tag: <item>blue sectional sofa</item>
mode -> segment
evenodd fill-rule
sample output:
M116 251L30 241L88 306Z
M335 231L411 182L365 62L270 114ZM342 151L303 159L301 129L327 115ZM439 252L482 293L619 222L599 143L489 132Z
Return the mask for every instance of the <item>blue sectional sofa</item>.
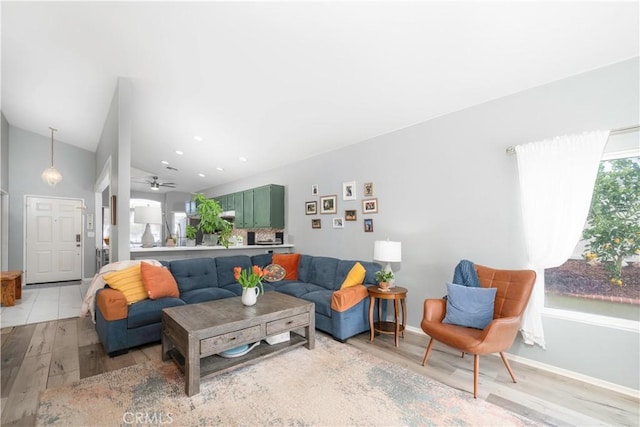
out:
M176 298L145 299L128 306L122 292L106 287L96 292L96 330L106 352L111 356L128 352L129 348L159 341L161 337L161 313L163 308L240 296L243 288L234 280L233 268L237 266L247 269L254 265L263 267L272 263L272 254L262 254L253 257L241 255L211 258L193 258L162 262L169 268L177 283L180 295ZM315 303L315 328L330 334L339 341L344 341L350 337L369 330L368 312L369 304L365 284L375 284L375 272L380 269L380 265L370 262L357 261L366 269L364 284L341 290L341 285L356 262L327 257L300 255L297 280L286 280L264 284L265 292L280 292Z

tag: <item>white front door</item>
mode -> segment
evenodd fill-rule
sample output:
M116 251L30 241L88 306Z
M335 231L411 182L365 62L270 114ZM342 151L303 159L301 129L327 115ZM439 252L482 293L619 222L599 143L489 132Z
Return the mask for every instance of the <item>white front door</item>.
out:
M75 280L81 280L82 238L82 200L36 197L27 197L26 222L26 284Z

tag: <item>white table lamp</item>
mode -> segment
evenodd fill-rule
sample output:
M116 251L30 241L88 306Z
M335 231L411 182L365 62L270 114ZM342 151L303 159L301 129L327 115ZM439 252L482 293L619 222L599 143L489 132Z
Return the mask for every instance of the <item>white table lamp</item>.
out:
M150 230L150 224L162 224L162 215L159 207L139 206L134 208L134 223L141 224L147 224L141 240L143 248L150 248L154 246L155 242L154 238Z
M390 264L393 262L401 262L401 242L396 242L387 240L385 241L374 241L374 255L373 257L374 261L378 261L386 263L384 270L393 272ZM389 282L389 286L393 288L394 284L395 278Z

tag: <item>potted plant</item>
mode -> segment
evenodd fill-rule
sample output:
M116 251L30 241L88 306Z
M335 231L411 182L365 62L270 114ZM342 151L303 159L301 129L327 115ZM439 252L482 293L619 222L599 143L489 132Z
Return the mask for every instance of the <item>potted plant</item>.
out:
M390 271L380 270L375 273L375 277L376 281L378 281L380 289L385 290L387 290L389 286L389 281L393 279L394 275L392 271Z
M242 286L243 290L241 300L244 305L251 306L255 304L257 300L257 296L261 293L264 293L264 288L262 282L262 278L264 275L264 271L259 266L254 265L251 270L244 270L238 266L234 267L233 271L235 280Z
M232 235L233 227L230 222L220 217L222 212L222 208L218 202L213 199L208 199L202 194L196 194L193 199L196 203L196 211L199 216L200 220L198 227L203 233L203 245L208 246L213 246L217 243L226 248L229 246L229 239ZM213 235L218 234L217 242Z
M185 229L186 239L187 239L186 246L191 247L195 246L196 244L197 227L191 225L187 225Z

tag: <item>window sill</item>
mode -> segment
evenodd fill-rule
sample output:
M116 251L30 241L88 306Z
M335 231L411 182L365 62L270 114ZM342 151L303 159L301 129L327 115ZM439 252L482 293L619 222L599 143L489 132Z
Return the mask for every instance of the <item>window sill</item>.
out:
M558 309L545 307L541 314L545 317L578 322L591 325L611 328L626 331L640 333L640 322L631 320L614 318L592 314Z

